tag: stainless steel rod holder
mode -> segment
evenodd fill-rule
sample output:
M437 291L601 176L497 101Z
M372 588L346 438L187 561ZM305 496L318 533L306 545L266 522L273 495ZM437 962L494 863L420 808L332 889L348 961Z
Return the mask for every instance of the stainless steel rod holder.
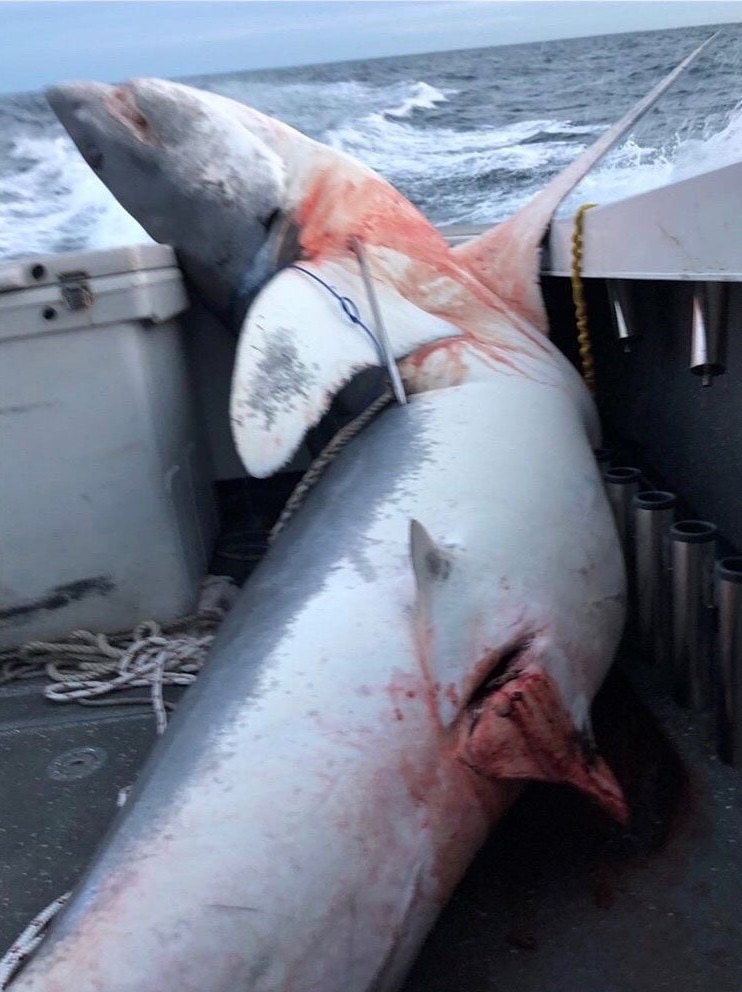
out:
M742 770L742 556L723 558L715 564L715 594L718 613L717 646L721 683L721 706L719 736L719 755L721 759L737 768Z
M701 377L703 386L710 386L715 376L722 374L726 371L726 338L728 323L729 299L729 287L725 282L717 283L699 283L695 285L692 303L691 340L690 368L692 372Z
M674 494L658 490L639 492L633 499L634 514L635 582L640 649L644 657L664 669L669 669L670 645L670 531L675 515L676 498Z
M640 326L636 316L632 291L629 285L625 281L611 279L606 282L607 291L613 318L616 336L622 344L625 351L630 351L632 342L640 333Z
M713 593L713 575L716 535L716 526L708 521L688 520L674 524L671 528L673 667L673 692L677 702L696 711L707 709L712 702L711 657Z
M633 557L631 508L633 497L638 493L640 486L641 473L639 469L634 467L621 466L605 469L604 480L607 494L614 516L620 542L627 562Z

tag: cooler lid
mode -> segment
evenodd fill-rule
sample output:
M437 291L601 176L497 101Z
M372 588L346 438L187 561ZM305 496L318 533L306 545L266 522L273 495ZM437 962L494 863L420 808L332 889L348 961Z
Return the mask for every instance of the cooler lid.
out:
M72 275L93 279L97 277L114 275L137 271L178 267L174 250L168 245L150 243L144 244L84 251L32 256L0 265L0 293L22 290L52 284Z

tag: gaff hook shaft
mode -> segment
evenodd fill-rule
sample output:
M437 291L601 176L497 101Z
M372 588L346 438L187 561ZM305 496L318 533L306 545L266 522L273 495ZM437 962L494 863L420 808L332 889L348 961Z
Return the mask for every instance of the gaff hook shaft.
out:
M371 308L375 325L376 336L381 348L390 379L395 398L400 405L406 405L407 399L399 370L392 350L391 345L383 320L375 291L368 268L362 244L359 238L354 235L351 239L351 246L358 259L362 276Z

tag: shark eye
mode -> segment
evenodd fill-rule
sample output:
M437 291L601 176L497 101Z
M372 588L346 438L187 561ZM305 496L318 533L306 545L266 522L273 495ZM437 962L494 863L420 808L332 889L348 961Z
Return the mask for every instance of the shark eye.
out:
M280 210L276 208L265 218L261 220L261 223L267 231L272 227L275 221L279 218L280 214Z

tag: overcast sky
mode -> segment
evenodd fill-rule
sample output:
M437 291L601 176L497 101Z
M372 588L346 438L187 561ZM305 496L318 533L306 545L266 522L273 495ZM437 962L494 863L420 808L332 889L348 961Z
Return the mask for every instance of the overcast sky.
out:
M113 81L136 75L179 76L504 44L627 31L742 21L742 2L634 0L608 2L519 0L515 2L444 0L406 2L370 0L305 0L224 2L124 0L28 2L0 2L0 92L31 90L62 79L85 78Z

